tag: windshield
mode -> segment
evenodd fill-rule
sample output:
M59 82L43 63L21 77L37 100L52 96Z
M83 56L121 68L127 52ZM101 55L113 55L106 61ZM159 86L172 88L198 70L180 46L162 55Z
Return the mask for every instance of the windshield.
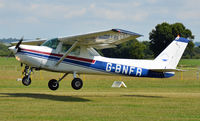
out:
M58 38L56 38L48 40L41 45L41 46L45 46L49 47L53 49L56 49L59 43L59 42Z

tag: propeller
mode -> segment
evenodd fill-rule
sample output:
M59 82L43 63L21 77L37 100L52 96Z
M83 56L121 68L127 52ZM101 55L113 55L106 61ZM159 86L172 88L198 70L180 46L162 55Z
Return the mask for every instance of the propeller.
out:
M15 49L18 49L24 38L23 36L19 41L15 47Z
M17 46L12 46L8 48L11 52L8 56L7 58L11 56L13 51L14 55L16 53L21 49L19 47L20 45L24 39L24 37L22 37L16 45Z

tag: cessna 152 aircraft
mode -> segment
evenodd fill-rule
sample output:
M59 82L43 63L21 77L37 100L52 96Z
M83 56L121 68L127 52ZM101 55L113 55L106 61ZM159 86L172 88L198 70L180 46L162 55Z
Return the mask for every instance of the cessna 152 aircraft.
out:
M72 87L77 90L82 88L83 84L82 80L76 77L77 74L105 74L112 75L110 74L138 77L168 78L175 75L175 71L180 71L176 67L189 41L186 38L178 37L162 52L153 60L127 59L119 59L103 57L99 55L95 49L101 49L115 47L119 44L127 41L142 36L136 33L120 29L113 29L111 30L98 32L81 35L66 37L54 38L49 40L45 40L23 41L23 38L17 42L11 44L16 45L8 48L14 53L17 60L26 65L24 71L24 76L22 80L22 83L27 86L31 84L31 73L33 69L38 70L44 70L56 72L60 72L65 73L59 80L51 79L48 84L48 87L52 90L56 90L59 86L59 82L63 79L69 74L73 74L74 78L71 83ZM40 44L40 46L35 46Z

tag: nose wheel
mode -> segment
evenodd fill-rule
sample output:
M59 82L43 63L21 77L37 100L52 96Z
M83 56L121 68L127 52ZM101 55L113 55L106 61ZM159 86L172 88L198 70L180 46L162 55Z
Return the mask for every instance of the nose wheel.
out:
M23 71L24 77L22 79L22 83L23 85L28 86L31 84L31 78L30 77L32 70L31 66L29 69L29 66L25 66L24 73Z
M31 78L27 75L23 77L22 82L23 85L28 86L31 84Z

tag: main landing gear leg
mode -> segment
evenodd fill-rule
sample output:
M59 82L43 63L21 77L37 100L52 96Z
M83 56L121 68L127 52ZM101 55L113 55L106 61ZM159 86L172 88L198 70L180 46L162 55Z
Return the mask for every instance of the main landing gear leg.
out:
M49 89L53 90L53 91L58 89L59 87L59 82L63 79L69 74L67 73L66 73L62 76L64 77L61 77L58 81L55 79L51 79L48 84ZM76 72L74 72L73 75L74 75L74 79L72 80L71 85L73 89L77 90L81 89L83 85L83 81L79 78L76 77Z
M59 82L63 79L69 74L67 73L65 73L58 81L55 79L51 79L48 84L48 86L52 91L53 89L53 91L58 89L59 87Z
M73 75L74 75L74 79L72 80L71 85L73 89L77 90L81 89L83 85L83 81L79 78L76 77L76 72L74 72Z
M24 76L22 80L23 85L28 86L31 84L31 77L30 76L32 71L32 67L31 66L29 70L29 66L25 66L24 73L23 71Z

